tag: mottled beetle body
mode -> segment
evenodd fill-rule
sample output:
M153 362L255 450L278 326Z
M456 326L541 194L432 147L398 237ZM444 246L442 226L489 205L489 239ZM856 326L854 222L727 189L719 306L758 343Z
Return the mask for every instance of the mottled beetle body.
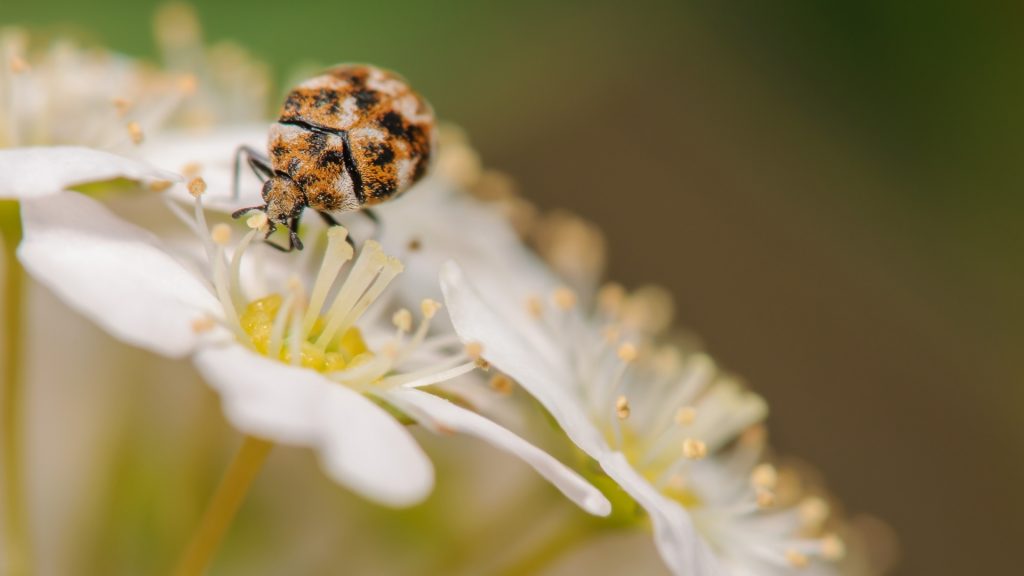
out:
M342 65L301 83L287 95L279 120L270 129L267 159L260 158L250 149L241 149L239 154L247 154L254 170L266 178L262 192L265 205L238 211L236 217L250 210L265 210L272 225L284 224L292 231L290 248L302 248L296 232L304 207L313 208L330 221L330 213L360 210L398 196L424 175L428 166L433 146L435 121L431 106L396 74L366 65Z

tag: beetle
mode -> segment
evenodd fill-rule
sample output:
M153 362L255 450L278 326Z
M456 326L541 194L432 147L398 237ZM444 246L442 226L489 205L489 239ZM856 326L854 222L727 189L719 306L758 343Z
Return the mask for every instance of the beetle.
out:
M280 224L289 228L288 248L270 244L284 251L302 248L298 227L305 208L315 209L328 224L337 224L332 214L363 210L372 220L377 218L366 208L399 196L426 174L435 144L435 117L431 106L396 73L365 64L349 64L336 66L299 84L287 94L278 120L269 130L268 155L264 156L252 147L242 145L235 154L235 194L237 198L241 165L243 158L263 182L262 192L263 204L238 210L232 216L238 218L252 211L265 211L269 223L268 238Z

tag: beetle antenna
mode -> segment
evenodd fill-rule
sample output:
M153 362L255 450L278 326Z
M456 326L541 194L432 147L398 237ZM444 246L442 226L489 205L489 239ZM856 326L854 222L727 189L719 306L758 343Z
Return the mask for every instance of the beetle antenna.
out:
M262 206L255 206L239 209L232 213L232 218L237 219L253 211L266 211L266 205Z

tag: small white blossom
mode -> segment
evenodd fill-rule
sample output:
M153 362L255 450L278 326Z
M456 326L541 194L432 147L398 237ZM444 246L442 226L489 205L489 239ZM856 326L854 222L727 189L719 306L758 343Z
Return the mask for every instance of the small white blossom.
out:
M775 471L762 463L762 443L736 440L762 420L767 410L764 401L718 371L711 359L700 353L683 354L671 346L656 347L652 336L671 320L670 301L660 292L650 290L632 297L613 284L597 293L591 310L568 288L559 288L551 274L521 277L518 284L535 287L535 295L524 300L512 295L523 292L522 288L502 294L477 289L460 267L451 262L443 271L442 282L453 325L464 339L483 343L486 359L538 399L575 443L598 463L602 470L648 512L654 528L657 547L669 568L677 575L766 575L800 573L831 574L836 565L826 559L837 552L836 540L802 533L798 507L774 508Z
M322 251L311 245L301 256L269 254L255 242L267 229L262 213L248 219L249 231L233 242L233 227L223 222L208 228L202 204L204 186L193 180L194 215L170 204L197 236L190 242L168 242L114 215L99 202L74 192L63 192L23 203L25 236L18 254L27 271L69 304L123 341L172 357L191 356L209 384L221 394L226 415L238 429L263 438L317 448L330 476L375 501L397 506L416 503L429 493L433 480L432 466L404 426L370 398L393 406L435 432L460 432L477 436L522 458L590 513L606 514L611 506L598 491L552 457L484 417L420 389L474 369L479 350L464 350L451 335L430 336L428 328L440 305L424 300L416 327L411 312L401 311L389 320L371 308L403 267L375 241L368 241L356 252L346 241L347 231L340 227L328 231ZM308 261L322 253L320 262Z

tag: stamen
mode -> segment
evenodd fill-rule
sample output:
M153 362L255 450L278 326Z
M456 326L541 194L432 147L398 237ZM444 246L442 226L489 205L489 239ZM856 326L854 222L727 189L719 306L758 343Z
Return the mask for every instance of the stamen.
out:
M402 308L393 314L392 318L392 322L396 327L400 333L407 333L411 331L413 319L411 313L408 309Z
M475 362L481 361L483 352L483 347L481 343L477 342L470 342L466 344L464 349L467 356Z
M144 138L144 134L142 128L138 122L132 121L127 124L127 128L129 136L133 144L137 145L141 144Z
M10 57L9 64L10 70L15 74L27 73L31 68L30 64L23 57L16 55Z
M457 355L430 366L421 369L384 378L380 381L380 386L386 388L400 386L414 388L426 386L446 381L474 370L477 365L473 362L463 362Z
M512 393L514 386L514 382L505 374L498 373L493 375L489 382L490 387L499 394L507 396Z
M231 281L231 293L238 307L244 307L246 299L242 293L241 274L241 264L242 258L252 241L262 230L262 226L266 226L266 216L261 214L263 218L261 223L258 216L250 217L246 223L250 228L236 248L232 256L230 265ZM223 223L216 226L226 226Z
M396 260L385 255L379 243L371 240L365 243L350 272L326 315L327 325L314 344L323 351L336 334L344 332L358 316L384 289L401 270L401 264Z
M187 184L188 191L194 198L198 198L204 194L207 189L207 184L201 177L192 177Z
M791 549L785 552L786 561L793 567L798 569L807 567L809 563L808 557L804 554L795 550Z
M630 406L628 400L625 396L620 395L616 400L615 405L616 416L617 416L619 420L626 420L630 416L631 412Z
M704 458L707 454L707 447L705 443L699 440L687 438L682 441L682 450L684 458L691 460L699 460Z
M605 341L609 344L613 344L617 342L621 337L621 328L617 325L609 325L604 328L602 333Z
M318 272L310 299L310 303L304 315L302 323L302 332L305 338L313 328L326 300L328 293L344 266L352 257L354 253L352 246L346 241L348 232L344 227L336 226L327 231L328 244Z
M755 489L756 500L757 506L761 509L766 509L772 507L776 500L776 496L773 491L759 487Z
M246 225L250 228L261 232L266 230L269 223L269 220L265 212L257 212L246 219Z
M620 311L626 296L626 291L622 285L614 283L610 283L601 287L597 296L598 306L599 310L608 315L613 317L617 316Z
M763 463L755 467L751 474L750 480L753 487L769 490L775 489L778 483L778 473L775 467L767 463Z
M202 165L197 162L189 162L182 166L180 172L187 178L198 178L202 171Z
M288 322L293 314L293 307L295 306L296 294L296 290L292 289L279 308L272 324L270 336L267 347L267 356L273 359L280 358L284 343L284 337L287 327Z
M227 224L221 223L214 227L209 236L215 245L213 258L211 262L213 269L213 283L229 324L238 331L240 336L242 332L234 303L232 298L229 274L225 262L225 247L230 240L231 230Z
M192 331L196 333L205 333L211 331L216 325L216 321L208 316L203 316L192 320L191 327Z
M816 532L823 525L829 514L829 505L822 498L815 496L809 496L800 502L798 509L799 517L804 530L808 532Z
M821 541L821 552L823 557L828 560L834 561L841 560L846 554L846 547L844 541L836 535L831 533L824 536Z
M210 237L219 246L225 246L230 242L231 236L231 230L230 226L224 223L218 223L211 231Z
M185 74L178 79L177 86L179 91L186 95L191 95L197 92L198 86L198 80L194 74Z
M165 191L170 188L173 184L173 182L165 180L154 180L148 182L147 186L150 191L158 193Z
M442 306L439 302L429 299L424 299L421 303L421 312L426 319L432 319L440 309Z
M122 118L125 117L133 105L132 101L126 98L117 97L119 98L114 98L113 102L117 115Z
M577 297L574 291L566 287L558 287L553 293L552 297L556 307L564 311L568 311L574 307L577 301Z
M638 351L635 345L631 343L625 343L618 347L617 354L619 359L628 364L636 360L638 355Z
M693 423L697 415L697 410L691 406L683 406L678 409L675 416L675 421L678 426L688 426Z
M526 303L526 310L534 319L540 319L543 314L543 302L541 298L535 295L527 298Z

